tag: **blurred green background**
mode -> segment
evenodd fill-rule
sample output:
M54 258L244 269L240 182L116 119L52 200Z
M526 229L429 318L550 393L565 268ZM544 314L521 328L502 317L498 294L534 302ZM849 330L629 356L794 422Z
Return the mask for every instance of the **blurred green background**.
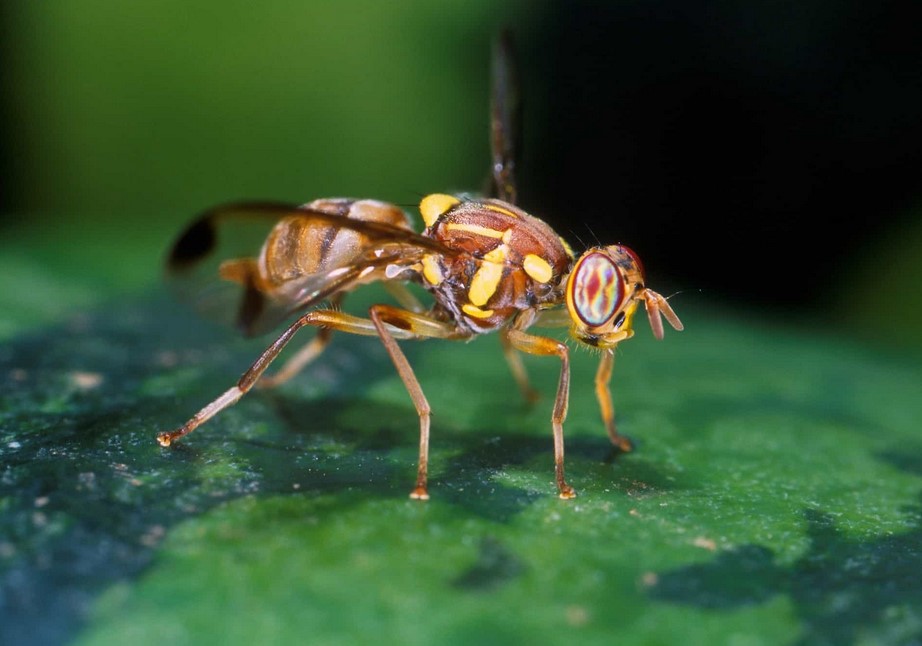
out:
M159 281L161 257L181 227L199 211L215 203L242 198L268 198L301 203L319 196L372 196L412 207L428 191L477 189L485 175L489 44L497 25L515 18L524 32L535 30L543 15L540 4L520 3L498 8L489 2L424 3L330 2L277 2L256 8L246 2L194 3L165 1L119 6L109 2L4 3L3 9L3 181L2 264L17 303L31 303L36 315L88 299L80 290L51 299L33 296L48 273L64 267L75 269L91 293L96 283L129 289Z
M31 302L36 315L55 307L33 295L46 270L57 265L76 268L89 280L129 288L158 279L160 257L180 226L207 205L244 197L301 201L332 195L373 196L411 207L427 192L480 189L487 171L488 43L502 24L515 29L523 63L526 134L520 192L522 205L550 222L578 247L598 240L631 244L645 260L653 284L663 291L684 291L676 301L723 300L762 316L794 316L896 342L919 342L922 319L919 302L922 178L922 90L918 81L921 11L915 3L812 2L795 6L744 3L618 2L275 2L255 8L244 2L145 1L123 5L93 1L3 4L2 10L1 262L18 302ZM63 236L70 242L64 251L48 241ZM77 288L62 301L87 297Z

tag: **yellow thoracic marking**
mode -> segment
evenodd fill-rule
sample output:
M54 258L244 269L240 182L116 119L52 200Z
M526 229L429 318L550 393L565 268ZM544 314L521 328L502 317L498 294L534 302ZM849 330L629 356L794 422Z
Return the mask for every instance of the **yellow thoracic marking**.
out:
M422 262L423 274L424 279L432 285L435 286L439 285L444 279L441 269L436 258L432 254L427 254L423 256Z
M466 304L462 306L462 311L468 315L475 318L484 319L491 317L493 314L493 310L484 310L471 304Z
M473 304L477 306L481 306L485 304L495 292L503 273L503 265L490 262L483 262L472 279L468 293L468 297Z
M467 223L450 223L446 225L446 229L450 231L461 231L475 234L491 238L502 239L506 232L479 225Z
M444 194L431 194L424 197L421 201L419 207L424 222L427 227L431 227L441 215L460 203L460 200L455 196Z
M483 205L487 209L507 215L516 218L520 217L516 213L508 209L498 205L488 203Z
M507 254L507 248L505 244L501 244L494 249L483 255L483 260L490 263L498 263L500 264L505 262Z
M494 293L502 277L507 253L506 244L502 244L484 255L480 266L472 278L468 293L469 301L478 307L487 303Z
M549 282L552 277L553 273L551 266L546 260L534 254L529 254L524 257L523 266L526 273L532 278L542 284Z

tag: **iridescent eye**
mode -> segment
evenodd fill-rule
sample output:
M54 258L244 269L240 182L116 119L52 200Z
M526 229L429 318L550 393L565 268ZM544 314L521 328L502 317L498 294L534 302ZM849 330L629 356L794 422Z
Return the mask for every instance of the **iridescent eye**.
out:
M579 260L573 270L567 289L571 312L575 313L583 323L590 327L599 327L607 323L621 307L625 296L624 282L614 262L605 254L598 252L590 252Z

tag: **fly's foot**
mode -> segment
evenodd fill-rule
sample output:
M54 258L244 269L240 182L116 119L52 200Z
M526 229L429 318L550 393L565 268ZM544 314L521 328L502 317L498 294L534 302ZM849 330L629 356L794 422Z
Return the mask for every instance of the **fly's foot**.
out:
M411 499L424 501L429 499L429 495L427 489L422 486L418 486L408 495Z
M572 499L577 497L577 493L570 485L564 485L559 488L559 498L566 500Z

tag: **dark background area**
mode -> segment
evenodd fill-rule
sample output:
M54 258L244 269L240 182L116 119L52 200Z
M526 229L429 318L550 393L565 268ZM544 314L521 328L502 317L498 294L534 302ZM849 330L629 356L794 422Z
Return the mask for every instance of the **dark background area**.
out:
M922 4L885 2L721 3L654 2L625 4L614 10L600 3L560 4L548 34L551 86L548 123L542 131L560 133L546 138L542 149L525 159L537 164L532 179L538 188L523 191L553 213L592 213L586 220L601 240L636 241L648 266L680 280L684 288L703 287L736 298L780 305L808 306L829 299L828 289L865 250L863 245L907 217L922 193Z
M489 44L501 24L515 29L523 67L525 141L520 179L520 204L551 223L576 246L623 241L642 255L653 287L677 295L675 305L704 298L779 316L813 316L867 327L869 321L917 330L919 251L922 240L918 211L922 182L922 5L910 2L707 3L675 1L612 3L608 2L402 3L280 3L258 10L237 2L191 6L169 1L112 8L103 2L5 6L2 12L2 193L0 235L31 231L92 237L96 245L137 243L158 259L173 233L196 212L214 203L246 197L302 201L330 195L374 196L411 207L426 192L479 189L488 163L487 118ZM156 279L153 263L132 270Z

